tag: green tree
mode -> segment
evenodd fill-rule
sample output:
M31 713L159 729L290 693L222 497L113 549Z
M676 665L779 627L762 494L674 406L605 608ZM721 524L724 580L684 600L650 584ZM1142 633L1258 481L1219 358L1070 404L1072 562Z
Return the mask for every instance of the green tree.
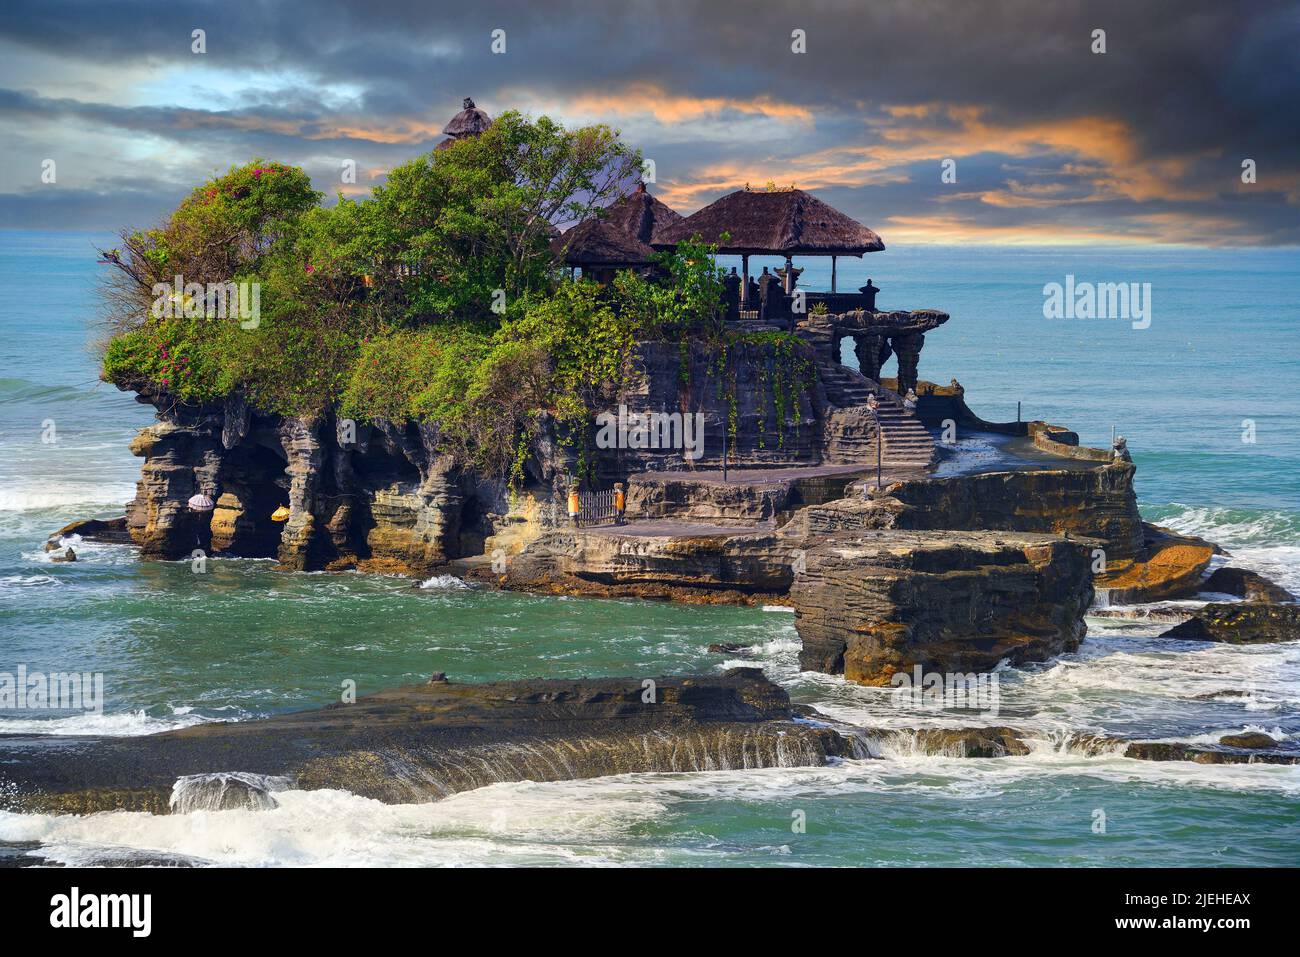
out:
M553 288L558 278L558 258L552 246L560 225L588 218L626 190L641 168L640 153L624 145L615 131L601 124L569 130L545 116L534 121L514 111L499 116L490 129L393 169L385 185L375 190L371 230L376 258L401 265L411 313L418 316L493 317L500 289L507 309L516 314L525 296Z
M281 244L293 240L300 217L317 207L321 197L301 168L257 159L195 188L161 226L152 229L122 233L122 247L105 255L114 266L105 293L109 319L119 328L130 328L144 319L154 299L153 288L158 283L171 283L178 274L185 283L222 283L255 276Z

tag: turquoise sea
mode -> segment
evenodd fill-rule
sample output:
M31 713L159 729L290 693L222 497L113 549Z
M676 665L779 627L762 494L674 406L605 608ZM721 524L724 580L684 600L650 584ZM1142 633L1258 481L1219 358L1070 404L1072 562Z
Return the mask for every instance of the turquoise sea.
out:
M826 768L630 776L578 782L497 785L431 804L388 807L338 791L282 792L278 809L161 816L117 813L79 817L0 813L0 851L78 864L160 859L242 865L642 864L647 865L1300 865L1300 768L1147 763L1083 751L1071 736L1085 731L1192 742L1253 728L1287 739L1300 734L1300 643L1237 648L1153 640L1160 627L1094 619L1079 654L1002 674L998 718L898 712L887 693L797 671L793 617L783 609L706 608L488 593L442 577L419 586L398 577L275 572L268 561L212 561L205 576L180 563L139 563L127 547L83 544L75 565L50 564L40 547L47 533L73 519L120 514L139 470L126 445L152 411L96 379L96 246L112 237L78 233L0 232L0 669L103 671L106 682L103 715L0 712L0 732L146 734L198 721L237 720L337 701L341 681L352 678L363 693L445 671L455 679L671 673L759 663L794 696L840 719L871 727L1003 723L1033 730L1032 755L974 761L915 753L903 743L885 749L884 760L848 761ZM986 419L1041 418L1075 428L1087 444L1106 444L1113 426L1130 439L1143 513L1151 520L1218 540L1242 563L1300 592L1300 254L1295 250L913 246L839 262L842 290L874 278L881 308L940 308L953 319L927 337L920 376L965 384L969 404ZM1044 283L1079 281L1151 283L1152 323L1144 330L1121 320L1047 320L1042 313ZM828 289L829 264L808 260L803 285ZM707 653L718 641L755 644L745 658ZM801 810L807 830L791 828Z

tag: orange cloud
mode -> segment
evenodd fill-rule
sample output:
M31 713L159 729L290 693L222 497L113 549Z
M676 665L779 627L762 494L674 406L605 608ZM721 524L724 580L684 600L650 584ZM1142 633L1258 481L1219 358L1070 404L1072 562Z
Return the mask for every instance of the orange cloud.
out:
M729 111L779 120L809 123L814 118L810 108L796 104L777 101L767 96L747 98L723 97L701 97L671 93L659 86L651 84L634 84L603 92L580 93L561 100L561 112L599 121L611 117L647 116L663 124L675 124L717 116ZM530 90L502 91L501 98L505 103L530 104L532 108L555 109L555 98L541 100L537 92Z
M1044 209L1109 201L1204 201L1214 198L1218 191L1186 184L1194 165L1211 154L1156 158L1143 157L1135 130L1119 119L1091 116L1021 122L993 120L982 107L933 104L889 105L867 121L872 142L838 145L800 155L756 157L712 163L660 186L664 200L686 212L743 183L788 182L804 188L872 185L910 181L917 164L933 163L937 202L972 201L1003 209ZM1180 242L1192 232L1176 229L1172 219L1135 219L1128 233L1118 234L1114 225L1092 231L1049 225L986 226L972 220L938 216L894 220L896 234L906 242L918 238L930 241L968 240L978 235L991 242L1078 242L1083 241ZM994 153L1019 160L1063 155L1071 158L1058 170L1061 178L1027 183L1008 179L1001 188L973 191L938 191L941 161ZM1294 181L1275 183L1294 202L1298 192ZM1050 176L1053 170L1035 170L1036 176Z

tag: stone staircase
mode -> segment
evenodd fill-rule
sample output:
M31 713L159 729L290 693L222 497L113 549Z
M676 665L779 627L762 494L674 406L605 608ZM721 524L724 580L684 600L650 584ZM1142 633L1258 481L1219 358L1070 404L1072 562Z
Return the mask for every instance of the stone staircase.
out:
M882 458L884 466L902 468L925 468L932 464L935 454L933 439L917 417L904 409L897 395L877 385L867 378L837 362L819 362L818 370L829 401L840 409L837 413L869 415L865 407L869 395L875 392L880 400L877 413L883 438ZM846 451L852 447L855 458L867 451L860 441L855 441L850 429L841 442ZM874 450L874 441L868 445Z
M823 361L817 363L818 372L830 403L841 408L848 408L866 404L869 395L875 390L875 383L838 362Z

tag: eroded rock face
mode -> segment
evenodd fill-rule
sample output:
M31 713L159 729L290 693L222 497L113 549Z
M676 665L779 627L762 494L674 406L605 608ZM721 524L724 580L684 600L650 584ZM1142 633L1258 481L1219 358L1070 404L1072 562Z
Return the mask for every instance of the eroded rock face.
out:
M1162 633L1161 638L1243 644L1282 642L1300 640L1300 605L1252 601L1237 603L1209 603L1190 619Z
M479 684L450 681L392 689L345 704L253 721L205 724L152 736L67 739L78 759L68 762L66 748L26 747L21 739L0 738L0 790L10 808L76 814L121 809L168 813L170 809L273 806L277 790L335 788L388 803L418 803L497 782L566 780L624 773L822 765L829 756L851 755L851 744L832 729L793 722L788 695L756 669L734 669L722 675L575 680L534 680Z
M506 587L526 591L616 597L664 598L697 603L729 603L762 601L785 593L793 582L796 553L800 543L772 531L732 534L639 534L612 529L590 530L559 529L542 535L508 563L504 574L490 576ZM473 578L489 575L481 569Z
M1014 663L1038 660L1076 649L1085 632L1082 616L1093 597L1086 547L1049 536L984 532L928 532L862 531L835 533L805 549L802 569L789 592L803 646L800 657L801 668L843 675L850 681L886 686L895 673L911 671L916 664L933 671L988 671L1005 658Z
M221 456L221 417L215 413L194 413L184 410L140 431L130 445L131 453L144 459L135 499L127 506L127 526L133 541L140 546L144 556L149 558L176 559L189 555L195 548L207 548L207 516L190 512L187 500L199 490L202 477L210 475Z
M127 507L126 528L145 558L187 558L194 550L245 557L277 557L283 567L298 569L360 568L421 574L463 554L481 552L496 520L504 520L511 509L503 482L483 482L437 451L437 431L431 426L343 423L329 415L305 418L268 416L253 412L237 397L210 408L193 409L156 398L161 421L141 431L130 448L144 460L135 498ZM186 503L197 491L209 495L215 503L211 512L193 512ZM271 515L281 506L289 509L288 521L276 522Z

